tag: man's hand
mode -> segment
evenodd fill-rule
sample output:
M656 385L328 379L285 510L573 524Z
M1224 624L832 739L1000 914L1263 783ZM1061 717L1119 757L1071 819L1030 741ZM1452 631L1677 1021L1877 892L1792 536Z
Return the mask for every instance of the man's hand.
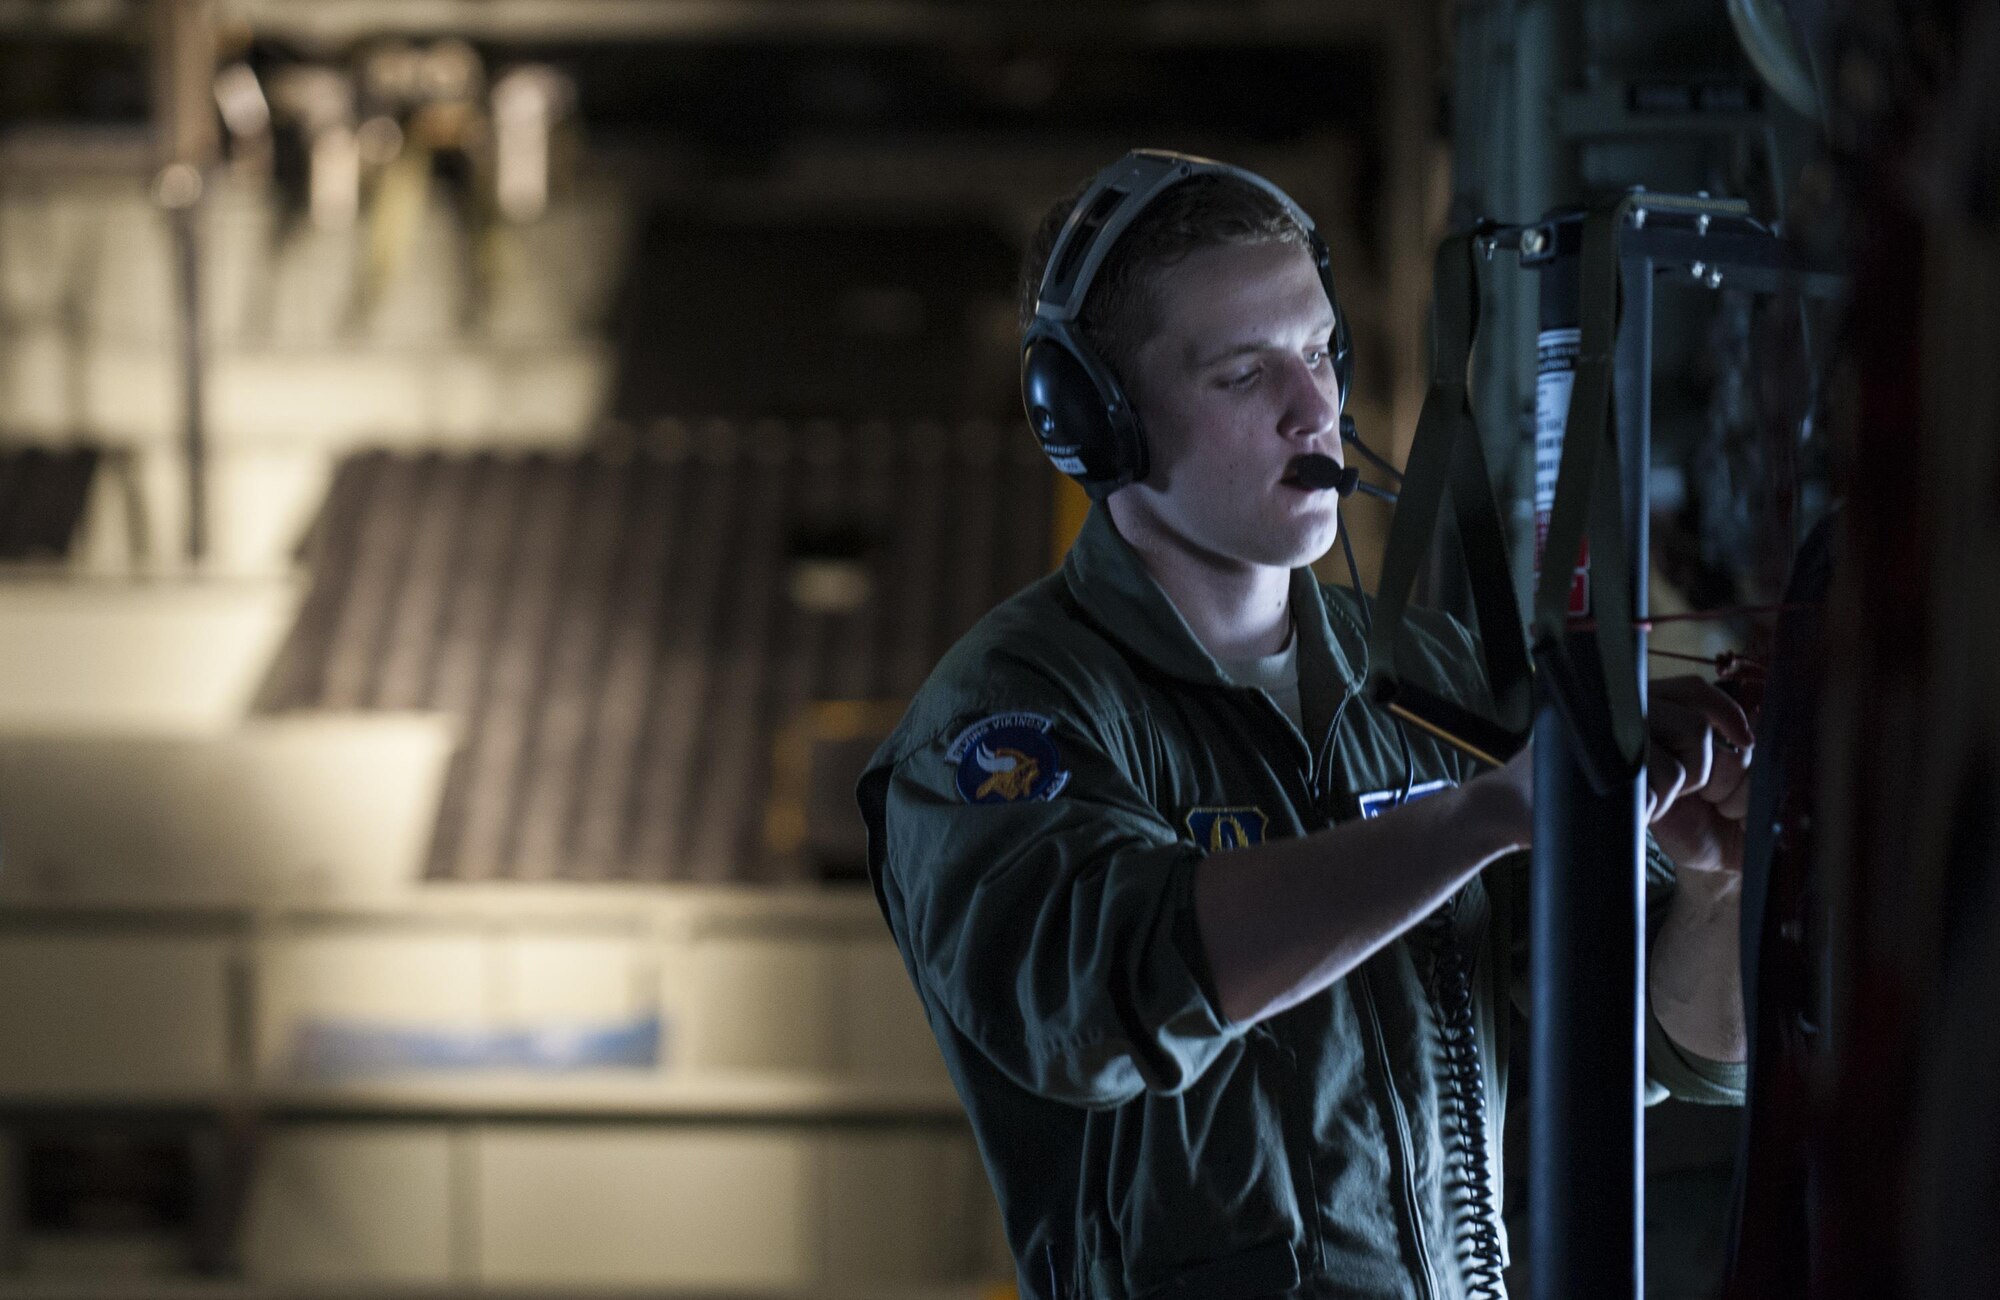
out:
M1657 843L1677 867L1677 887L1652 952L1648 990L1655 1017L1666 1034L1684 1050L1716 1062L1741 1062L1747 1053L1738 946L1742 857L1753 733L1748 716L1728 695L1698 677L1679 677L1651 682L1647 817Z
M1748 772L1755 736L1747 713L1725 693L1697 676L1656 679L1650 686L1647 820L1659 845L1683 872L1740 872L1749 790Z

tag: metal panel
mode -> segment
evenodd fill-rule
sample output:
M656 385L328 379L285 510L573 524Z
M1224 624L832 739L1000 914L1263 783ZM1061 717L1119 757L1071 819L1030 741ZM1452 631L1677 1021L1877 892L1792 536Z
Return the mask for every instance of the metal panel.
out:
M453 1280L453 1216L466 1212L453 1201L453 1135L442 1125L304 1125L275 1129L260 1141L247 1207L242 1242L244 1273L253 1282L443 1283Z
M297 592L290 582L80 582L53 576L8 582L0 587L0 726L58 735L75 730L218 731L237 723L293 616Z
M965 1134L834 1132L822 1138L823 1281L837 1285L937 1284L964 1280L981 1275L983 1234L998 1211L984 1183L973 1141Z
M942 1085L949 1083L943 1060L899 952L888 943L868 941L842 944L842 989L835 995L845 1020L842 1044L846 1070L865 1077L892 1080L930 1080Z
M220 735L71 735L0 731L0 824L6 827L8 863L0 875L0 899L110 906L229 906L281 899L402 898L416 880L452 734L446 721L434 715L267 718Z
M799 1286L814 1280L820 1222L814 1195L815 1137L804 1131L738 1129L641 1131L538 1125L487 1129L481 1136L479 1162L479 1282L497 1286L680 1285Z
M0 986L8 991L0 1006L0 1091L13 1096L213 1096L230 1083L230 941L213 937L18 935L0 941Z
M826 944L762 938L718 938L701 942L693 975L697 992L687 1028L687 1067L708 1070L793 1070L833 1072L838 1066L844 1025L839 949Z

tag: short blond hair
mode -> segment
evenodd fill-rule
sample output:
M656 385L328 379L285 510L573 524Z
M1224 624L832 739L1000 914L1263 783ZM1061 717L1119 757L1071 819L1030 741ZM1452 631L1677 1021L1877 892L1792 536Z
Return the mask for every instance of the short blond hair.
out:
M1123 383L1129 380L1129 364L1138 347L1157 329L1156 303L1149 289L1156 273L1204 247L1286 244L1309 248L1311 239L1290 210L1267 191L1233 176L1209 174L1193 177L1163 192L1132 222L1103 261L1084 300L1077 322L1077 332ZM1086 183L1054 204L1042 218L1024 259L1019 288L1019 318L1023 334L1032 325L1045 269L1065 222L1090 185Z

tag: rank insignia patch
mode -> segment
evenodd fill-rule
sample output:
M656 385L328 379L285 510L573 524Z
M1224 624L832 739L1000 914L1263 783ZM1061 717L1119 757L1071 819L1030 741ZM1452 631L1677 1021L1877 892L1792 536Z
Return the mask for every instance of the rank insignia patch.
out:
M1199 807L1190 811L1185 819L1188 829L1198 846L1210 852L1250 846L1264 842L1268 818L1259 808L1252 806L1228 807Z
M947 751L947 759L956 764L956 785L962 797L971 804L992 804L1051 799L1065 787L1070 775L1051 736L1052 720L1039 714L1020 712L993 715L971 725L958 735Z

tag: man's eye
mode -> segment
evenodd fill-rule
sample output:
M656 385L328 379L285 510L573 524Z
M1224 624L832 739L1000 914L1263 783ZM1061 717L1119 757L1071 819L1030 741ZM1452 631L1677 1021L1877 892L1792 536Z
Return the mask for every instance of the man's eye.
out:
M1323 347L1309 350L1306 356L1309 366L1316 368L1326 362L1330 356L1330 350Z
M1238 389L1247 388L1257 377L1261 372L1261 367L1253 367L1247 370L1226 376L1221 382L1223 387L1231 389Z

